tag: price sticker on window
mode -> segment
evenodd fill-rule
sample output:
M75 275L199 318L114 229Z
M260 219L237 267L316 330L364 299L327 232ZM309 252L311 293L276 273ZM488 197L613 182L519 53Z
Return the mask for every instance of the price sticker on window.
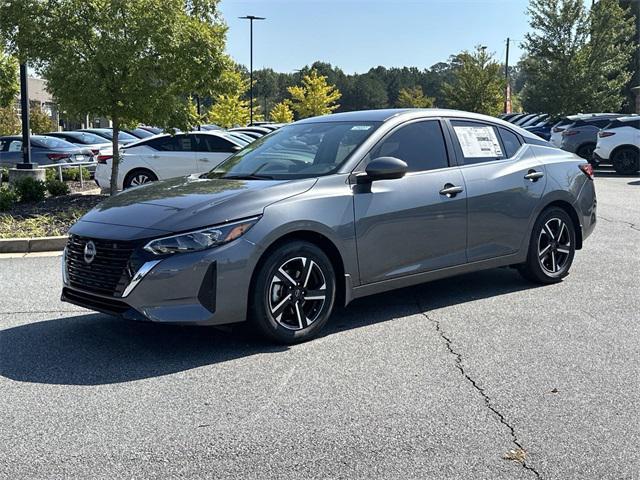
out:
M454 129L462 149L463 154L465 158L502 157L503 153L494 128L489 126L455 126Z

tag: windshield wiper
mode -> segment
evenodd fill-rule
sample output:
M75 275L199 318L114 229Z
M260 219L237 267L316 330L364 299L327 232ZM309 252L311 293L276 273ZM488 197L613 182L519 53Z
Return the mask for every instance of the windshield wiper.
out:
M241 179L250 180L273 180L274 178L275 177L269 175L253 174L240 174L236 175L232 175L221 177L219 178L224 179L234 179L243 180Z

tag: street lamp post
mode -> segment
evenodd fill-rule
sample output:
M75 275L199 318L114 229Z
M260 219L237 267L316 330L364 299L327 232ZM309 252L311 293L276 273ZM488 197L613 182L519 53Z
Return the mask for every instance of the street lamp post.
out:
M28 81L27 67L24 62L20 64L20 84L21 106L22 134L22 150L23 162L16 164L16 168L21 169L32 169L36 166L31 163L30 156L31 158L30 139L29 110Z
M265 20L265 17L261 17L249 15L242 17L238 17L241 19L245 19L250 21L250 124L254 123L253 122L253 20Z

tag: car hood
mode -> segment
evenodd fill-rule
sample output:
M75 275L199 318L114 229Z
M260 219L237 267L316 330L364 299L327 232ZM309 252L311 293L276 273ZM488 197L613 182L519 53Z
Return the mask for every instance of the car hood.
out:
M233 220L262 214L266 206L277 201L305 192L313 186L317 179L281 180L244 180L206 179L194 175L184 178L178 178L154 183L130 189L111 197L86 214L79 223L96 223L157 230L165 232L179 232L222 223ZM72 228L71 233L80 233Z

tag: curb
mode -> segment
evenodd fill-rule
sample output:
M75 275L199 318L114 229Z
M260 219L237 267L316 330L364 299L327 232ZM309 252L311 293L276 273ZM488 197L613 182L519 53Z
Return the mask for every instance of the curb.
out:
M54 237L18 238L6 239L0 239L0 253L29 253L36 252L61 251L65 248L68 238L67 236L56 236Z

